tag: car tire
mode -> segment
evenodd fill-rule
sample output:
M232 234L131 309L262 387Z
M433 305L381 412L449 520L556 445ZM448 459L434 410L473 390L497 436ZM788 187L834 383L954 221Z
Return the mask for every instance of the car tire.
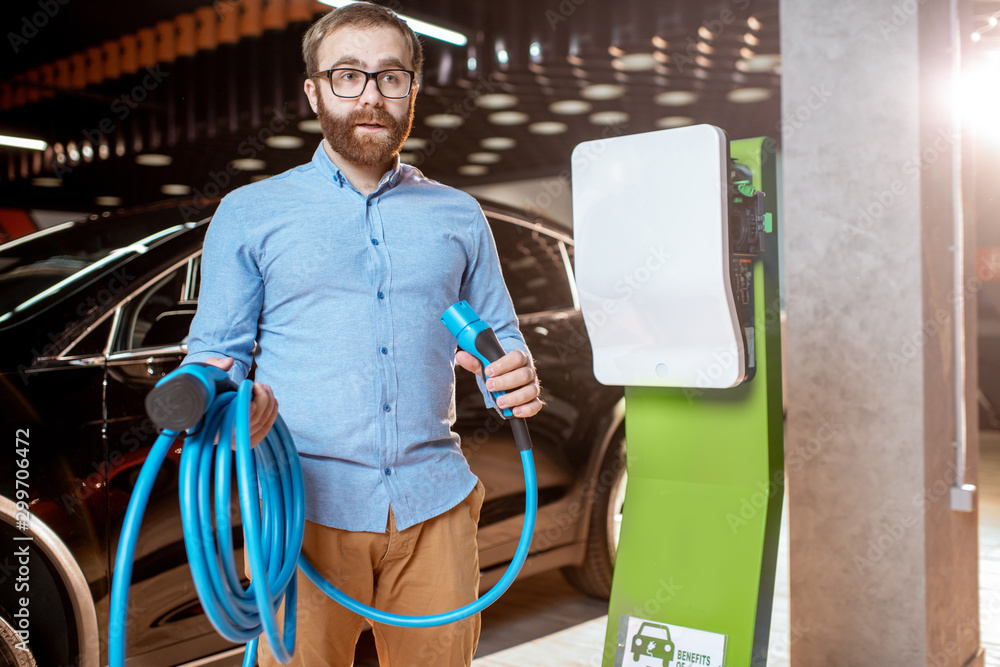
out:
M36 667L37 664L30 649L26 650L17 647L21 640L14 627L0 614L0 665L7 667Z
M563 575L572 586L588 596L604 599L610 598L612 577L620 530L625 487L627 481L625 436L623 431L619 431L612 440L595 479L590 482L594 499L588 529L585 559L581 564L562 568Z

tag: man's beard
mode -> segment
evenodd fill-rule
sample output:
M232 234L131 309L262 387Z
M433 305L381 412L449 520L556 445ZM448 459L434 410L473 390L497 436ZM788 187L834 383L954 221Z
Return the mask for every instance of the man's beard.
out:
M325 106L322 96L318 96L317 115L325 139L334 151L352 163L368 166L378 166L386 164L399 152L411 129L414 115L414 101L411 96L407 113L404 117L395 117L383 108L355 109L345 116L336 115ZM385 128L386 132L359 135L356 127L358 123L376 122Z

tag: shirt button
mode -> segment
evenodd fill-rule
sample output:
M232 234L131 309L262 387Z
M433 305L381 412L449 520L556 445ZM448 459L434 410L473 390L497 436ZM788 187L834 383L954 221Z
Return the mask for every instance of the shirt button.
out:
M381 353L384 355L387 354L387 350L388 351L386 347L382 347L381 349Z
M373 238L372 237L371 242L372 244L376 246L380 243L379 242L377 239Z
M372 200L371 202L370 200L366 202L366 204L368 207L372 206Z
M387 475L391 475L391 469L389 468L385 468L383 472Z
M385 412L389 412L391 409L390 405L386 404L382 407Z
M378 298L380 299L384 299L384 295L382 292L378 292L377 295Z

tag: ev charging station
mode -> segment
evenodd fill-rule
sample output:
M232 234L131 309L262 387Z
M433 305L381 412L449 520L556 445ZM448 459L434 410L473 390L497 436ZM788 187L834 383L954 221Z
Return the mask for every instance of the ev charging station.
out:
M625 386L628 483L612 588L602 665L745 667L766 664L783 491L783 425L775 155L773 143L765 138L728 141L723 130L706 124L580 143L572 156L573 210L578 295L593 350L595 376L604 384Z

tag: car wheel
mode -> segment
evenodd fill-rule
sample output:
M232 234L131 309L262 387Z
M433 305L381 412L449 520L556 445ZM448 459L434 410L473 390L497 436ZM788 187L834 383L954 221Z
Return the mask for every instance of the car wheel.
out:
M4 618L0 616L0 664L9 667L37 667L31 649L24 650L17 646L21 641L20 637L12 626Z
M627 477L624 432L619 432L612 441L596 478L590 482L594 499L589 524L585 559L580 565L563 568L562 572L571 585L589 596L606 599L610 597L613 569L619 540Z

